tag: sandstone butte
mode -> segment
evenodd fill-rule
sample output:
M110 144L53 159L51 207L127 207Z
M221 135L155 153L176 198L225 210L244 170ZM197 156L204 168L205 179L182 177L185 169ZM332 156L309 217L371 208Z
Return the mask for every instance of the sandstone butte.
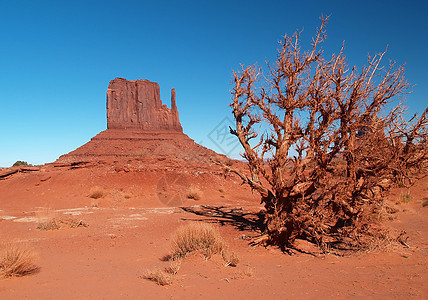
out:
M54 164L58 165L87 163L92 162L103 162L125 160L147 160L147 159L184 161L200 163L209 163L211 158L224 159L224 156L197 144L184 133L180 123L176 100L175 88L171 90L171 110L160 100L160 88L158 83L147 80L128 80L121 78L116 78L109 83L107 94L107 130L103 131L94 137L87 143L73 151L60 157Z
M107 92L107 129L137 129L149 131L158 130L160 131L183 132L179 119L175 96L175 88L171 92L171 109L168 109L166 105L161 103L160 94L160 88L158 83L147 80L137 80L131 81L121 78L116 78L110 82Z

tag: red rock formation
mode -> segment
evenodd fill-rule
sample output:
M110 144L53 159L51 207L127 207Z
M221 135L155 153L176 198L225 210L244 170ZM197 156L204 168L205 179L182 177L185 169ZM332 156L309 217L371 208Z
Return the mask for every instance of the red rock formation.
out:
M177 108L175 101L175 89L171 90L171 109L168 109L166 105L162 104L160 97L160 89L158 83L147 80L135 80L131 81L121 78L116 78L110 82L107 92L107 129L132 129L155 130L177 131L182 132L182 128L179 119Z
M127 161L135 159L159 159L178 160L188 162L211 163L211 158L221 159L225 157L218 154L211 150L197 144L185 134L181 132L165 131L151 131L136 129L107 129L94 137L87 143L73 151L60 157L56 162L63 164L80 162L99 161L125 160Z
M73 164L83 162L103 162L124 160L128 165L128 161L143 160L149 165L154 160L180 161L181 167L190 162L210 165L212 158L221 159L226 158L211 150L197 144L183 133L179 120L175 97L175 89L171 90L171 109L167 108L160 99L159 84L148 80L137 80L131 81L121 78L116 78L110 82L107 93L107 119L108 129L95 136L88 143L69 153L61 156L55 163L60 164Z

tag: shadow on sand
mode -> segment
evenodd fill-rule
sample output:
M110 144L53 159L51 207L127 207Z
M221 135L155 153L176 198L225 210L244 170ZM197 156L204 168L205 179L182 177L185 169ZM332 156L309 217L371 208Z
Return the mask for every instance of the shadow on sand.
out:
M259 234L263 232L264 226L264 215L260 212L255 213L246 211L242 207L235 208L220 206L196 205L198 206L184 207L179 207L186 212L194 214L198 216L205 217L200 219L190 219L182 218L183 220L202 221L209 221L209 222L221 224L222 226L226 225L230 225L236 228L241 231L250 231L255 232Z
M195 205L197 206L183 207L179 207L186 212L194 214L203 218L196 219L190 218L182 218L182 220L189 221L194 221L209 222L223 225L229 225L234 227L241 231L245 231L250 232L243 237L250 241L250 246L259 246L258 237L263 237L264 228L264 216L262 212L249 212L240 207L236 208L221 206ZM291 255L297 252L314 256L320 255L319 249L318 249L313 245L307 246L303 248L298 246L293 245L288 248L282 247L278 247L283 252ZM314 244L311 242L307 241L305 245ZM301 244L305 239L300 238ZM261 244L267 247L267 244Z

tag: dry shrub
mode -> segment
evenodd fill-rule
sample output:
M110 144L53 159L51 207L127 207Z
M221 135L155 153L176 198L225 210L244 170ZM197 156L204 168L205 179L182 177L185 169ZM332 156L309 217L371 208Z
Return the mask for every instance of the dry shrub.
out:
M228 249L227 245L221 236L217 228L210 224L202 223L191 223L180 227L179 227L172 240L172 249L173 251L172 258L176 259L185 257L192 252L199 251L208 259L215 254L222 254Z
M199 188L192 186L189 190L187 196L188 199L199 200L202 198L202 192Z
M53 219L45 220L42 221L38 223L37 229L44 231L52 230L56 230L61 228L60 224L61 223L54 218Z
M30 249L26 247L13 244L4 244L0 246L0 275L5 277L22 276L28 275L36 273L40 269L34 264L35 256L34 252Z
M244 275L248 277L253 277L255 273L255 269L254 267L246 266L246 267L243 272Z
M181 267L181 262L183 261L179 258L175 258L177 259L170 259L169 262L169 267L168 267L164 270L168 273L175 275L177 274Z
M231 279L243 279L247 277L253 277L255 272L255 268L248 265L247 265L244 270L240 270L239 272L234 273L231 277Z
M57 230L63 227L61 225L65 225L70 228L87 227L88 227L88 224L84 221L80 219L75 218L61 219L53 218L51 219L42 221L38 223L37 229L44 231L53 230Z
M227 245L221 236L218 229L211 224L201 223L189 223L178 228L172 239L172 254L166 256L161 260L169 261L169 267L165 268L164 270L156 269L152 271L147 271L143 278L145 278L153 281L160 285L168 285L172 284L173 278L180 270L182 261L185 257L192 253L200 253L207 259L211 258L213 254L220 254L225 261L227 266L235 266L239 263L239 259L235 252L231 252L229 256L226 254L228 247Z
M44 230L55 230L60 228L60 223L58 218L57 217L57 213L54 209L44 207L46 208L41 208L37 210L35 214L37 219L38 219L38 224L37 229Z
M383 228L372 228L370 231L363 235L356 236L352 242L357 242L359 246L359 251L365 252L382 251L388 251L396 249L400 244L408 248L407 241L408 236L404 230L400 232L391 230L387 230Z
M131 198L132 196L129 194L124 192L122 188L120 189L115 189L108 194L117 202L121 202L125 199L126 200Z
M231 252L229 256L230 257L224 256L223 259L225 260L226 264L226 266L230 266L235 267L239 264L240 260L238 255L234 252Z
M105 193L104 189L98 186L95 186L90 189L89 197L94 199L98 199L103 197Z
M413 198L409 192L402 192L399 197L399 202L404 203L409 203Z
M291 36L286 35L280 44L276 60L267 64L267 72L257 65L243 66L241 71L234 72L231 105L235 121L229 132L237 138L244 151L242 155L247 162L248 172L233 168L219 161L227 173L235 174L246 184L259 193L263 204L265 243L280 246L282 250L292 252L297 239L306 239L326 251L331 247L345 243L348 239L370 233L373 221L371 217L382 204L385 193L396 184L410 185L428 166L428 108L407 121L401 99L409 90L410 86L404 77L404 67L398 67L392 62L388 65L382 65L385 52L369 57L367 65L360 68L349 66L344 55L344 48L336 55L326 58L321 46L326 36L325 29L328 19L324 16L307 52L301 48L299 31ZM361 246L355 243L357 250Z
M144 278L148 279L155 282L159 285L163 286L172 284L172 276L164 271L163 271L159 269L155 269L154 271L147 271L147 272L144 276Z
M87 227L88 227L88 224L84 221L80 219L74 218L69 218L71 219L61 220L61 224L62 223L66 225L70 228Z

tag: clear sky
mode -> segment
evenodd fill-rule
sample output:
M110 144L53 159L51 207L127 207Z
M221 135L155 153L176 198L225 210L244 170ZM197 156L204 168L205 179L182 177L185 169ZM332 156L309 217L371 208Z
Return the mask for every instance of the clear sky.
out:
M413 86L413 93L406 97L410 112L421 112L428 104L428 0L355 1L333 0L318 1L232 1L92 1L42 1L0 0L0 166L9 166L19 159L34 164L51 162L89 141L95 135L106 128L106 92L109 81L117 77L129 79L147 79L160 83L162 101L170 107L170 88L175 87L177 95L177 103L184 132L197 142L218 152L228 152L229 145L220 150L211 139L217 139L210 134L225 117L233 118L229 108L232 71L239 69L239 63L250 64L274 59L279 41L284 34L303 29L304 50L319 23L319 18L322 14L331 16L327 29L327 40L323 47L327 53L338 52L343 40L349 64L360 66L366 62L367 54L382 52L388 46L387 58L406 65L406 77ZM233 155L240 151L236 148Z

